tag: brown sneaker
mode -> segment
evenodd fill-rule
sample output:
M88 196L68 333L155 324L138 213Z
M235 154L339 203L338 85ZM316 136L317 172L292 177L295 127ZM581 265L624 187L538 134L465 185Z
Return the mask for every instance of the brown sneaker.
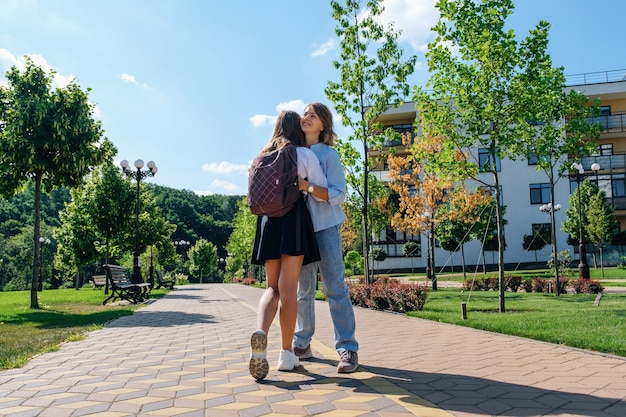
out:
M341 353L340 360L337 369L337 373L350 373L356 371L359 365L358 362L358 356L357 352L346 350Z
M310 345L308 345L304 348L299 348L294 346L293 349L294 354L300 359L308 359L313 357Z
M251 376L257 380L262 380L267 376L269 369L269 365L266 358L267 342L267 334L262 330L256 330L251 337L251 352L249 364L249 369Z

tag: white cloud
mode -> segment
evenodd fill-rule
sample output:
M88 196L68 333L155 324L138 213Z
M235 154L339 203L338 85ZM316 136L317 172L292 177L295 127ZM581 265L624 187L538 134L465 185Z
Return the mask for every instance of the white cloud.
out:
M22 73L26 67L26 61L25 57L18 58L6 49L0 49L0 73L3 77L10 68L14 66ZM64 75L57 72L54 75L52 84L53 88L64 88L76 78L72 75ZM36 54L30 54L32 55L27 55L33 62L37 66L41 67L48 75L53 68L52 67L43 56ZM7 85L6 79L2 78L0 81L0 85Z
M129 74L123 73L121 75L122 80L134 84L138 84L134 76Z
M253 127L259 127L267 125L273 124L276 118L276 116L263 115L257 115L253 116L249 119Z
M225 174L242 173L247 175L249 167L249 165L234 164L226 161L223 161L218 163L212 162L203 164L202 171L214 174Z
M292 100L288 102L283 102L279 103L276 107L277 113L279 113L282 111L286 110L290 110L300 113L298 114L302 114L304 110L304 108L306 104L300 99L295 99L297 100Z
M394 28L403 31L399 39L408 43L412 46L415 51L421 52L425 52L427 48L427 44L433 39L434 33L430 30L437 22L439 18L439 11L435 8L436 0L422 0L418 1L410 0L386 0L383 4L385 9L379 19L386 24L393 22Z
M335 49L336 41L335 39L330 38L329 40L316 47L316 48L311 55L313 57L322 56Z
M151 88L145 83L141 84L136 80L135 76L130 74L124 73L122 73L120 77L124 81L147 89Z
M203 195L221 194L232 195L245 195L246 191L241 189L242 188L228 181L222 180L213 180L207 190L201 191L193 191L198 195L202 196Z
M253 127L260 127L274 124L276 120L278 113L285 110L290 110L298 112L300 114L302 114L304 110L305 104L301 99L297 99L286 102L282 102L276 105L276 115L263 115L261 114L252 116L249 119Z

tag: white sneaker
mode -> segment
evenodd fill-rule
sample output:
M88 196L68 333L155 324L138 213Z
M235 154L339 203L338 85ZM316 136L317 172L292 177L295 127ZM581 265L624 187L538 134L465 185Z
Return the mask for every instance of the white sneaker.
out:
M300 366L299 359L292 351L286 350L281 349L279 354L278 365L277 369L280 371L292 371L296 367Z
M267 340L267 334L262 330L256 330L251 337L251 352L249 364L249 371L252 377L258 380L262 380L267 376L269 369L269 365L266 358Z

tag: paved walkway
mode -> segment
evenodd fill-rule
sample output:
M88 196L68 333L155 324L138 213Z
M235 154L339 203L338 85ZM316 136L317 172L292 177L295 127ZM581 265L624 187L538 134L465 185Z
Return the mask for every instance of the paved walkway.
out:
M270 373L265 381L257 383L248 374L249 337L255 327L256 305L262 290L242 285L222 284L181 286L161 300L152 302L132 315L117 319L101 330L93 332L84 340L63 345L60 350L36 357L22 368L0 372L0 416L111 416L297 416L301 415L390 417L411 416L437 417L456 416L565 416L606 417L626 416L626 358L597 354L556 345L360 308L356 309L361 368L353 374L337 374L331 324L326 303L318 302L316 306L318 329L312 346L316 358L303 362L296 372L274 371L279 345L278 327L274 324L269 339Z

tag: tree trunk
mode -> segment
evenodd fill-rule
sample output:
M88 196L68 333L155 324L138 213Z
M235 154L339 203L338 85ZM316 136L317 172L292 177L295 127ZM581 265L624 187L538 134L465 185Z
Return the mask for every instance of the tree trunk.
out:
M466 272L465 256L464 251L464 243L461 243L462 262L462 269L464 280L466 280L467 279Z
M603 256L603 246L599 244L600 263L601 273L602 278L604 278L604 273Z
M40 242L39 242L41 222L40 216L41 208L41 174L37 173L35 176L35 210L34 217L33 262L33 272L31 284L30 309L40 309L38 302L38 284L41 267L40 250Z
M499 287L499 311L502 313L506 311L505 304L505 281L504 274L505 276L504 265L504 236L502 212L502 208L500 202L500 198L499 181L497 173L494 170L495 187L496 209L497 232L498 244L498 269L499 273L498 277ZM495 154L493 160L496 161Z

